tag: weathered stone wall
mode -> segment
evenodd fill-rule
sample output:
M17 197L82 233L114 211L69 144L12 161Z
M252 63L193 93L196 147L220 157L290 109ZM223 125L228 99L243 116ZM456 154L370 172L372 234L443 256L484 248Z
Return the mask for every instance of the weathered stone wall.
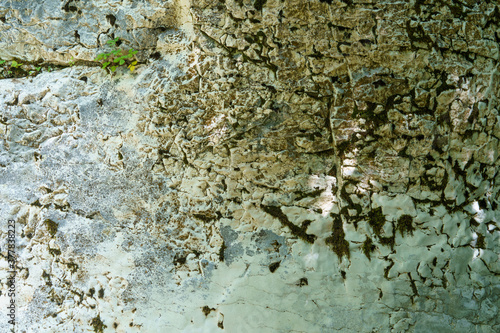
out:
M500 332L500 262L499 87L500 2L496 1L254 0L190 1L47 0L31 1L0 0L0 58L6 60L0 82L0 234L1 262L0 331L8 331L7 220L15 220L17 237L16 318L19 332ZM109 39L120 37L121 47L138 49L136 72L121 68L110 74L94 60ZM14 69L7 73L13 58L31 70Z

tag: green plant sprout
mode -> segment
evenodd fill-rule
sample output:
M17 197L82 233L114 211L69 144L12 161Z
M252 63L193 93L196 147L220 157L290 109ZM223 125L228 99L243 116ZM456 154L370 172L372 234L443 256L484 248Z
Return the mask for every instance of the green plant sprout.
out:
M135 67L135 66L137 63L137 61L133 61L127 68L132 72L134 71Z
M74 58L72 55L71 59L68 64L69 64L70 67L74 66L75 63Z
M128 52L125 50L115 49L107 53L102 53L98 55L95 59L95 61L102 61L102 69L110 68L111 72L115 72L118 66L126 66L132 73L134 70L138 60L133 60L134 56L138 51L133 49L129 49ZM109 46L116 47L117 42L119 41L119 37L115 38L106 42Z
M15 60L4 60L0 59L0 78L10 78L14 77L17 78L30 76L34 76L41 73L43 68L43 64L38 66L36 64L28 63L22 63ZM48 71L52 71L54 69L52 66L48 66Z
M119 38L120 37L116 37L116 38L112 40L108 40L106 43L111 46L113 46L118 42Z
M20 63L17 63L14 59L11 64L11 67L16 68L18 68L24 64Z

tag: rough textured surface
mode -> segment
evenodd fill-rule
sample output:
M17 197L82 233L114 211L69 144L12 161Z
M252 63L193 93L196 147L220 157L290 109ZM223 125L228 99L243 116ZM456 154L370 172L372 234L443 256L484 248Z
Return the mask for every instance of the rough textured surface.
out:
M0 219L0 248L6 257L7 219L16 220L18 265L18 332L500 332L500 182L498 153L500 148L499 81L500 4L496 1L451 0L377 1L337 0L113 1L28 1L0 0L0 58L60 67L34 76L0 80ZM134 74L122 68L110 76L93 61L107 40L120 36L123 47L137 48L139 64ZM0 302L7 305L7 267L2 260ZM4 305L0 307L0 331L8 331Z

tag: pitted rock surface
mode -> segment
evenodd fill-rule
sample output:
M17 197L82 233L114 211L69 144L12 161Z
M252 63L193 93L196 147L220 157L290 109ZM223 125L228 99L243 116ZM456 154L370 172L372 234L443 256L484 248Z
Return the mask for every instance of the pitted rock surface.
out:
M18 332L500 332L500 147L499 82L500 4L496 1L452 0L377 1L337 0L113 1L56 0L30 1L0 0L0 59L44 67L34 74L15 70L14 78L0 79L0 233L1 265L0 332L9 331L7 312L7 220L15 220L17 237L16 318ZM114 73L101 69L95 57L105 49L106 41L118 37L121 48L138 50L136 71L120 68Z

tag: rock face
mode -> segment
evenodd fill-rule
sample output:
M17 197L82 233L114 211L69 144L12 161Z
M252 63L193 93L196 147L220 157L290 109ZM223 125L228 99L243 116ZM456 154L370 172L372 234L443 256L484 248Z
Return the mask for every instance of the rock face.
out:
M8 332L8 220L15 220L17 257L15 289L17 332L500 332L500 167L499 65L500 5L497 1L240 0L40 1L0 0L0 58L5 60L0 75L0 145L0 247L2 252L0 331ZM137 68L132 74L124 65L113 72L101 69L94 57L109 49L105 42L118 37L120 50L136 49Z

